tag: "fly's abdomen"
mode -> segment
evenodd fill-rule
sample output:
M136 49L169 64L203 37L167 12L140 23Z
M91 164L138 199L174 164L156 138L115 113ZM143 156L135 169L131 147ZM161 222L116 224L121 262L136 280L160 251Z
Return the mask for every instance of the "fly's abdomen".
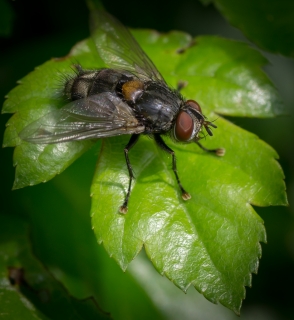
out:
M101 93L106 92L111 92L115 93L119 84L123 83L132 79L132 77L128 75L119 72L112 69L87 70L83 70L80 66L77 66L78 73L76 77L71 78L66 82L64 92L67 98L73 101L84 98Z

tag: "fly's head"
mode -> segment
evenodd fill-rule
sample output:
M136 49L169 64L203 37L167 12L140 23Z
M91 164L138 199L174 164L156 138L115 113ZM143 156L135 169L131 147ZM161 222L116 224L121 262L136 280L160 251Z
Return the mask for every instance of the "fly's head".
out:
M172 132L172 135L175 140L179 142L188 143L193 141L196 142L200 139L199 135L201 132L203 126L211 137L213 134L210 127L217 128L216 125L206 120L206 118L203 114L200 105L196 101L192 100L187 100L184 104L177 116Z

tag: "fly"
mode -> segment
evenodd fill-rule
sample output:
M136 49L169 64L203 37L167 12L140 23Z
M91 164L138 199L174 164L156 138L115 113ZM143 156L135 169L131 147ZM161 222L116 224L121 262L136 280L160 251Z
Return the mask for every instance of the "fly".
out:
M36 144L50 144L70 141L110 137L127 134L132 136L124 149L125 158L129 174L129 183L127 192L123 203L119 210L122 214L127 212L132 183L134 177L128 153L137 142L141 134L152 136L156 144L163 150L172 156L172 168L184 200L191 199L190 195L181 184L177 171L175 152L166 145L161 135L169 135L175 142L186 143L195 142L202 149L220 156L224 156L224 149L206 149L199 142L203 126L211 137L212 135L211 127L216 129L216 125L206 120L198 103L193 100L185 100L178 91L169 88L162 76L127 29L117 20L106 12L96 11L91 18L91 34L96 46L98 53L108 67L96 70L84 70L80 65L76 66L76 76L67 80L64 87L64 93L70 102L58 110L51 112L25 127L20 133L21 139Z

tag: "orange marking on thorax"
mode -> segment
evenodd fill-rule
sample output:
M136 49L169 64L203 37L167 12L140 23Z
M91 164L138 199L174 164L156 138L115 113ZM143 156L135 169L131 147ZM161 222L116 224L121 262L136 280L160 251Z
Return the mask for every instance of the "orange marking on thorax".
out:
M143 91L144 87L144 83L138 80L131 80L133 81L129 81L123 84L122 89L122 93L125 99L126 100L135 102L136 99L140 96Z

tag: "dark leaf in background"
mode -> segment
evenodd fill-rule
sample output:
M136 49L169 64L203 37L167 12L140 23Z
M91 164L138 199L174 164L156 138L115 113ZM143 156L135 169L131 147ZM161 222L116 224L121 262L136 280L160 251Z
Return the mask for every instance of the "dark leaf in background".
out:
M213 2L217 8L227 19L232 25L240 29L249 40L256 44L261 48L274 53L279 53L284 55L294 57L294 18L293 14L294 10L294 2L290 0L270 0L266 1L260 0L241 0L237 1L233 0L200 0L205 4Z
M81 300L76 299L68 293L32 254L27 223L18 218L12 217L6 214L0 214L0 312L1 318L14 320L21 319L110 319L109 315L101 310L93 298Z

